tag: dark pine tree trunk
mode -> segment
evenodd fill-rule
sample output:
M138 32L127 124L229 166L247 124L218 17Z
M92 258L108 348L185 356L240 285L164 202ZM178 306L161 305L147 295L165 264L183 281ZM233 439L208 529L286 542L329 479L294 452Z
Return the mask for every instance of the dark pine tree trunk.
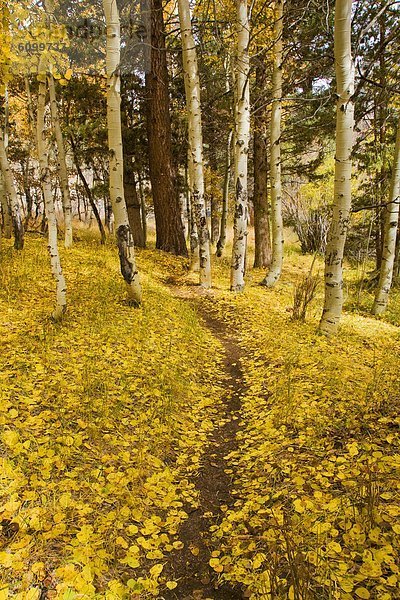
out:
M163 7L162 0L151 0L151 68L146 75L146 98L149 165L156 226L156 248L179 255L188 256L181 216L179 196L176 184L176 174L172 154L167 61L164 30Z

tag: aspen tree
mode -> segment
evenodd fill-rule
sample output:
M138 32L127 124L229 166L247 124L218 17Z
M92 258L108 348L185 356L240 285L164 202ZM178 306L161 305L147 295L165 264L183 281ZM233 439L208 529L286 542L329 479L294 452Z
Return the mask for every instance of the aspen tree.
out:
M199 245L199 281L201 286L205 288L211 288L211 266L209 233L207 223L204 189L204 170L200 86L196 48L192 30L189 0L178 0L178 5L182 45L183 65L188 123L189 151L191 155L190 177L189 177L192 206L196 216Z
M234 133L232 128L230 129L227 138L225 160L225 168L223 188L222 207L221 216L219 237L216 248L216 257L222 257L225 248L227 233L227 225L229 202L229 192L232 167L232 145ZM232 63L230 54L228 52L224 60L225 80L225 87L226 95L229 96L231 92L231 87L230 74Z
M48 86L50 98L50 104L51 118L55 137L57 152L57 166L62 198L62 203L63 207L65 232L64 237L64 244L66 248L70 248L73 242L72 219L72 212L70 191L69 187L68 174L64 141L60 123L54 79L51 73L48 76ZM46 12L50 18L54 15L54 4L53 0L45 0L45 8ZM28 106L31 100L28 97ZM27 90L29 93L29 86Z
M327 335L335 334L338 328L343 306L343 260L345 243L349 224L351 207L351 178L354 119L354 105L353 101L354 87L354 68L351 49L351 32L352 0L336 0L335 11L335 25L334 42L335 64L337 87L336 139L334 198L333 213L327 243L325 262L325 296L323 313L320 324L320 331Z
M110 175L110 196L115 222L117 242L119 252L121 273L127 285L128 297L131 302L138 305L141 303L142 294L139 274L136 267L133 236L130 228L124 195L123 176L123 157L120 104L121 104L120 91L120 19L116 0L103 0L103 7L106 21L107 33L106 61L107 81L107 116Z
M38 78L39 82L37 112L37 127L36 132L40 177L43 193L45 208L45 212L48 224L48 246L52 273L56 283L56 305L53 315L54 320L59 321L65 312L67 307L66 290L66 284L61 265L58 246L57 233L57 222L55 206L51 185L51 178L49 165L48 148L46 137L45 112L46 112L46 74L42 63Z
M65 147L60 122L54 80L51 74L48 77L48 86L49 90L51 115L57 148L58 170L62 199L63 210L64 214L65 234L64 244L66 248L70 248L73 242L72 215L71 199L69 186Z
M190 272L198 272L200 268L199 238L198 234L197 221L193 204L193 197L191 191L193 187L193 156L189 147L187 158L187 180L189 191L189 204L188 227L190 251L190 264L189 268Z
M282 270L284 247L282 210L281 154L281 136L283 68L282 64L283 58L283 20L284 0L276 0L274 11L274 34L272 89L272 103L270 133L270 169L271 191L271 210L272 254L270 269L262 282L266 287L273 287L280 278Z
M22 249L24 244L24 229L21 214L21 208L8 159L7 154L3 131L0 128L0 166L2 174L2 179L4 183L4 193L3 215L5 219L5 223L7 223L8 204L7 197L8 196L10 200L11 216L14 234L14 248L18 250Z
M222 257L226 243L227 231L227 226L229 195L229 190L231 174L231 151L233 135L233 131L231 129L228 134L225 162L225 168L222 203L222 208L219 239L217 243L216 256L218 257Z
M379 282L377 288L372 312L375 316L382 314L386 311L393 278L393 271L396 249L396 242L398 229L400 194L400 122L397 131L393 170L390 191L389 202L385 210L385 220L382 259Z
M236 128L234 160L235 186L236 190L235 199L234 234L231 268L231 291L238 292L243 290L245 284L244 280L245 268L248 212L248 158L250 131L250 100L249 77L250 66L249 57L249 45L250 37L247 0L236 0L237 28L237 52L235 82L236 89L235 98L236 108L235 112Z

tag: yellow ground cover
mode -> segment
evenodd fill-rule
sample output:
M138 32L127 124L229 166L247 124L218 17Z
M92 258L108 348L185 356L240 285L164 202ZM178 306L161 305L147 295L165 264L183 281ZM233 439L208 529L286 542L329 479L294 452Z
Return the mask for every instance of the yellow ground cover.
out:
M226 291L228 260L217 271L217 290L212 301L204 297L203 303L213 308L236 332L246 356L242 365L248 389L243 399L242 418L238 449L227 458L227 470L232 473L235 503L226 511L224 520L213 532L222 550L217 566L225 579L245 585L251 598L332 599L350 600L360 598L388 600L400 597L399 553L400 513L400 457L399 444L400 374L399 370L400 338L398 328L365 315L348 313L344 317L340 335L332 341L316 334L321 307L322 286L308 322L303 325L290 320L294 284L310 265L311 258L288 253L283 278L273 291L256 285L262 278L262 272L251 271L245 294L233 296Z
M99 247L98 240L81 242L62 256L68 288L69 309L64 321L59 326L49 322L54 294L45 241L28 238L24 252L16 253L3 241L0 264L0 506L0 598L37 599L44 588L49 598L115 598L158 595L159 585L165 585L162 571L165 558L179 549L179 526L186 517L186 505L197 501L190 477L196 471L221 393L219 389L218 343L200 324L188 303L174 299L170 291L158 283L151 272L168 267L160 252L143 253L140 261L145 297L142 309L133 309L124 304L125 291L118 269L117 252L113 246ZM167 582L172 589L176 582Z

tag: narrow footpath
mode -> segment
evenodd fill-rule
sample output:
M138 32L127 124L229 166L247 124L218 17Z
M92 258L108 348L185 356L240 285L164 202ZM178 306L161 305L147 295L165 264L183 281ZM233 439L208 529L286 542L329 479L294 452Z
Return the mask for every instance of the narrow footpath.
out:
M171 571L174 580L178 582L178 587L171 591L164 591L161 597L166 600L238 600L243 598L243 592L239 589L223 583L219 575L210 567L209 562L213 552L219 549L212 544L211 526L219 524L222 519L224 507L233 507L235 499L232 495L232 474L225 473L228 467L225 457L238 447L236 436L240 426L240 416L241 400L245 392L245 388L240 361L242 351L235 338L228 330L226 324L212 314L212 311L206 311L195 293L188 293L184 290L172 289L175 295L192 302L197 310L199 317L215 337L221 342L224 352L222 365L226 374L223 410L219 416L219 421L211 435L201 463L201 468L195 483L199 496L199 508L192 510L180 531L180 538L184 544L183 550L175 555Z

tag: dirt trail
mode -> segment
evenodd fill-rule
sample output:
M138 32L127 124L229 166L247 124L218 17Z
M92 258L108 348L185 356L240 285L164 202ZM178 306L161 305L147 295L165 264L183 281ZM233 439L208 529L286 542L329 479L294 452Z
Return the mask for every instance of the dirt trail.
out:
M219 576L209 565L212 551L219 549L212 546L210 527L219 523L223 515L221 508L225 506L232 507L235 499L232 495L232 475L225 473L228 465L225 457L237 447L236 435L239 428L239 414L241 402L245 389L240 361L242 351L234 337L228 330L224 322L217 318L200 303L197 292L172 288L174 295L192 302L204 324L222 344L224 352L223 365L227 377L223 402L223 411L219 416L219 420L222 424L216 426L209 439L209 444L202 459L200 472L195 482L199 495L199 508L192 511L180 531L180 538L185 545L183 550L175 554L171 572L174 580L178 582L176 590L163 592L161 598L168 600L238 600L243 598L243 592L219 581Z

